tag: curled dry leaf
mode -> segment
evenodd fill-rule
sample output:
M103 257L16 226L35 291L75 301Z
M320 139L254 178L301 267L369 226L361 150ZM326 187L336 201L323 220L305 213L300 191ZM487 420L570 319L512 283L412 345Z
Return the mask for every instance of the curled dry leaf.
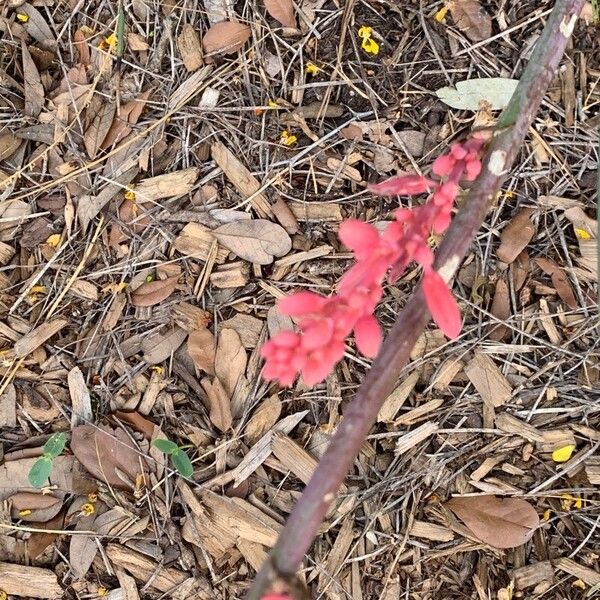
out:
M142 472L142 465L147 466L145 457L138 452L130 439L124 431L120 429L115 430L109 427L97 427L89 425L82 425L72 429L70 447L78 461L96 478L112 486L124 489L131 488L126 479L135 482L137 475Z
M29 522L45 522L56 516L60 511L62 507L62 501L58 498L52 495L39 493L25 492L19 492L8 498L11 505L11 518L18 519Z
M505 321L511 316L509 290L508 285L503 279L499 279L496 284L494 295L491 308L491 312L498 320ZM505 338L509 330L507 326L502 323L497 324L492 324L489 338L495 341L500 341Z
M37 117L43 108L45 100L45 95L39 72L24 41L22 43L23 71L25 103L24 112L27 116Z
M264 219L252 219L226 224L214 230L213 233L220 243L241 258L253 263L266 265L271 263L275 257L285 256L291 249L291 239L287 232L281 226Z
M527 542L533 535L535 530L539 525L539 518L534 507L523 499L517 498L498 498L494 496L475 496L470 497L456 497L444 503L469 529L477 538L493 547L502 549L517 547Z
M132 292L131 297L133 305L140 307L148 307L156 305L165 300L173 293L177 285L178 277L174 276L163 280L158 280L144 283L134 291Z
M211 375L215 375L215 365L216 345L214 337L211 331L205 328L191 333L188 339L187 348L187 352L197 368Z
M450 4L450 8L452 16L458 28L473 42L478 42L486 39L490 37L492 33L492 22L491 17L482 7L479 0L453 0Z
M577 309L577 302L572 288L567 275L564 270L555 262L546 258L541 257L534 260L538 265L546 274L551 276L552 283L558 295L569 308L573 310Z
M209 417L214 426L222 432L226 431L231 427L232 421L231 404L230 397L217 377L211 382L208 378L204 378L201 383L207 395L210 407L209 413Z
M264 0L265 7L270 16L275 19L285 27L290 28L296 28L296 20L295 18L292 0Z
M522 210L513 217L508 225L503 229L500 237L501 243L497 251L497 256L499 260L508 264L512 263L531 240L535 232L535 229L530 217L533 213L533 209L526 208Z
M203 36L202 42L205 52L210 53L217 53L228 54L233 53L240 49L251 36L251 31L250 27L239 22L227 21L222 21L211 26L207 32Z
M218 378L221 382L227 394L231 397L240 376L244 374L247 366L247 356L240 337L234 329L224 328L219 334L215 360L215 372Z
M172 327L167 326L147 336L142 340L141 349L143 352L143 359L150 364L157 364L169 359L178 349L184 342L188 334L185 330L176 325Z

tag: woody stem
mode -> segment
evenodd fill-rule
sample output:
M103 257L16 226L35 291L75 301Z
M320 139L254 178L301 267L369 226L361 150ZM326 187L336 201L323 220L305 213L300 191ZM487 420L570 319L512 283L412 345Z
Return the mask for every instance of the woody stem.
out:
M411 299L397 318L369 372L348 407L332 441L287 522L277 542L246 596L246 600L259 600L278 576L291 577L300 566L336 493L351 467L383 403L393 388L403 367L407 364L411 350L430 319L420 285ZM489 206L509 172L524 139L557 68L585 0L557 0L514 94L499 120L497 129L484 158L482 171L473 184L463 205L449 228L437 254L435 267L447 281L453 276L471 244L485 217Z

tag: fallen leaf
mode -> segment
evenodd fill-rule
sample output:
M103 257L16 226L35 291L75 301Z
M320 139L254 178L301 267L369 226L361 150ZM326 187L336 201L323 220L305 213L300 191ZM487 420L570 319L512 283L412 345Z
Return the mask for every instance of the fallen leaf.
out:
M143 201L151 201L183 195L188 193L192 188L198 176L198 168L194 167L168 173L145 179L136 184L134 189L136 195L136 199Z
M578 206L574 206L565 210L565 216L571 221L578 244L581 256L576 256L576 261L582 268L576 275L582 276L591 281L598 281L598 243L597 238L598 226L597 221L591 218Z
M240 337L238 333L233 329L223 328L219 334L215 358L215 372L217 377L221 382L225 390L230 398L232 396L239 378L245 373L247 362L247 356Z
M514 548L527 542L533 535L535 530L539 525L539 518L534 507L523 499L517 498L498 498L494 496L469 496L452 498L444 505L456 514L477 538L495 548Z
M177 285L178 277L174 276L161 280L157 280L150 282L145 282L131 294L132 304L139 307L148 307L156 305L167 299L174 291Z
M11 515L14 520L20 519L27 522L45 522L55 517L60 511L62 507L62 501L58 498L50 494L35 493L29 492L19 492L7 498L11 505Z
M276 395L272 395L261 403L248 422L244 430L246 443L253 444L257 442L262 436L272 429L279 419L282 409L282 404Z
M557 463L564 463L570 459L576 446L572 444L569 444L556 449L552 453L552 460Z
M29 3L24 3L19 9L19 14L25 14L28 18L23 24L23 25L29 36L30 36L45 47L51 47L55 45L56 41L54 35L42 13Z
M495 317L501 321L507 320L511 315L509 292L508 284L503 279L499 279L496 283L495 291L490 311ZM497 324L493 323L489 334L489 338L495 341L500 341L504 339L509 331L508 327L502 323Z
M83 140L88 156L93 159L97 154L112 125L116 110L116 104L109 102L103 102L100 107L91 124L85 132Z
M143 353L143 359L148 363L154 365L169 359L184 342L188 334L184 329L176 326L161 329L148 336L144 337L141 346Z
M466 80L456 83L456 88L448 87L444 87L437 90L436 94L440 100L452 108L477 111L482 101L490 104L492 110L500 110L506 107L516 88L519 80L506 78L483 78Z
M37 117L41 111L44 105L45 99L44 89L40 77L38 70L24 41L23 40L22 45L24 91L25 102L24 113L29 116L33 117Z
M217 53L228 54L233 53L240 49L251 36L251 31L250 27L239 22L227 21L222 21L211 26L204 35L202 41L204 50L208 53Z
M503 230L500 237L501 243L497 251L497 255L498 259L507 264L511 264L525 248L531 240L535 232L534 226L530 218L533 213L533 209L526 208L517 213Z
M125 138L132 129L132 125L136 124L152 92L151 90L147 90L140 94L136 99L129 102L120 107L120 114L113 121L105 137L100 146L100 149L106 149Z
M43 553L46 549L51 544L59 537L59 534L54 532L64 529L65 510L58 513L55 517L45 522L39 524L35 527L36 532L31 534L27 542L27 546L30 557L35 559Z
M569 308L573 310L577 309L577 302L574 293L567 275L564 270L555 262L546 258L540 257L534 260L545 273L551 276L552 283L558 295Z
M238 256L253 263L265 265L271 263L275 257L281 257L287 254L291 249L291 239L287 232L279 225L263 219L254 219L235 222L223 225L214 230L213 233L219 242Z
M131 412L117 411L115 413L115 417L122 421L127 423L133 427L137 431L143 434L145 438L149 440L153 437L155 430L155 424L136 411Z
M192 332L189 336L187 346L187 351L192 360L197 368L211 375L215 375L215 363L216 345L214 337L211 331L205 328Z
M476 42L482 41L490 37L492 33L492 22L491 17L483 8L478 0L453 0L450 4L450 10L453 18L457 26L471 41Z
M71 434L70 448L77 459L95 478L117 488L128 489L132 487L130 482L135 482L136 478L147 465L145 457L137 450L128 436L122 429L113 429L107 426L100 426L82 425L72 429ZM120 475L119 470L124 476Z
M296 21L294 13L293 4L292 0L264 0L265 7L269 15L275 19L285 27L290 28L296 28Z
M211 382L208 378L204 378L201 382L202 386L206 393L209 403L209 417L214 426L222 432L227 431L231 426L233 418L232 418L230 397L217 377Z

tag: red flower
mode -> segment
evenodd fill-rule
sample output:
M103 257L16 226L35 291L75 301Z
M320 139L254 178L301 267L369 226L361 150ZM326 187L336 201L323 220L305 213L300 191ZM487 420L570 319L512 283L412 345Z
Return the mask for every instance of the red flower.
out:
M437 272L431 270L425 274L423 281L423 290L428 308L434 321L445 335L451 339L456 338L460 332L461 326L461 318L459 310L454 297L441 277Z

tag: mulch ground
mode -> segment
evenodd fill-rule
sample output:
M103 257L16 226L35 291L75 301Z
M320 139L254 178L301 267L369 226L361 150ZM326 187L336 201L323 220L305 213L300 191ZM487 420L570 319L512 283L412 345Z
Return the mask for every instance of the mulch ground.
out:
M401 171L425 170L452 140L466 136L474 124L492 124L496 112L451 109L434 92L464 79L520 76L553 3L483 1L483 9L494 18L491 38L477 43L435 2L302 0L294 13L298 29L281 27L260 2L124 0L126 48L117 61L117 1L7 0L0 9L0 597L51 598L241 598L314 469L369 363L349 344L345 358L322 386L282 389L261 379L260 345L271 333L292 324L274 310L277 299L296 288L328 293L352 260L335 235L341 221L352 216L384 227L399 199L370 196L365 186ZM599 539L600 427L595 198L600 94L600 38L596 26L581 22L516 164L460 271L454 288L464 316L463 333L451 344L432 325L422 337L337 499L300 574L314 599L591 598L600 591ZM521 496L534 505L542 523L529 543L514 549L497 550L481 542L443 504L451 495ZM250 27L239 50L206 52L201 41L219 12ZM40 496L27 477L51 434L65 431L68 442ZM377 312L385 328L390 326L420 277L415 267L388 291ZM151 443L158 437L175 441L193 462L194 474L185 480ZM369 26L380 52L365 53L358 30ZM566 463L555 462L553 451L574 446Z

